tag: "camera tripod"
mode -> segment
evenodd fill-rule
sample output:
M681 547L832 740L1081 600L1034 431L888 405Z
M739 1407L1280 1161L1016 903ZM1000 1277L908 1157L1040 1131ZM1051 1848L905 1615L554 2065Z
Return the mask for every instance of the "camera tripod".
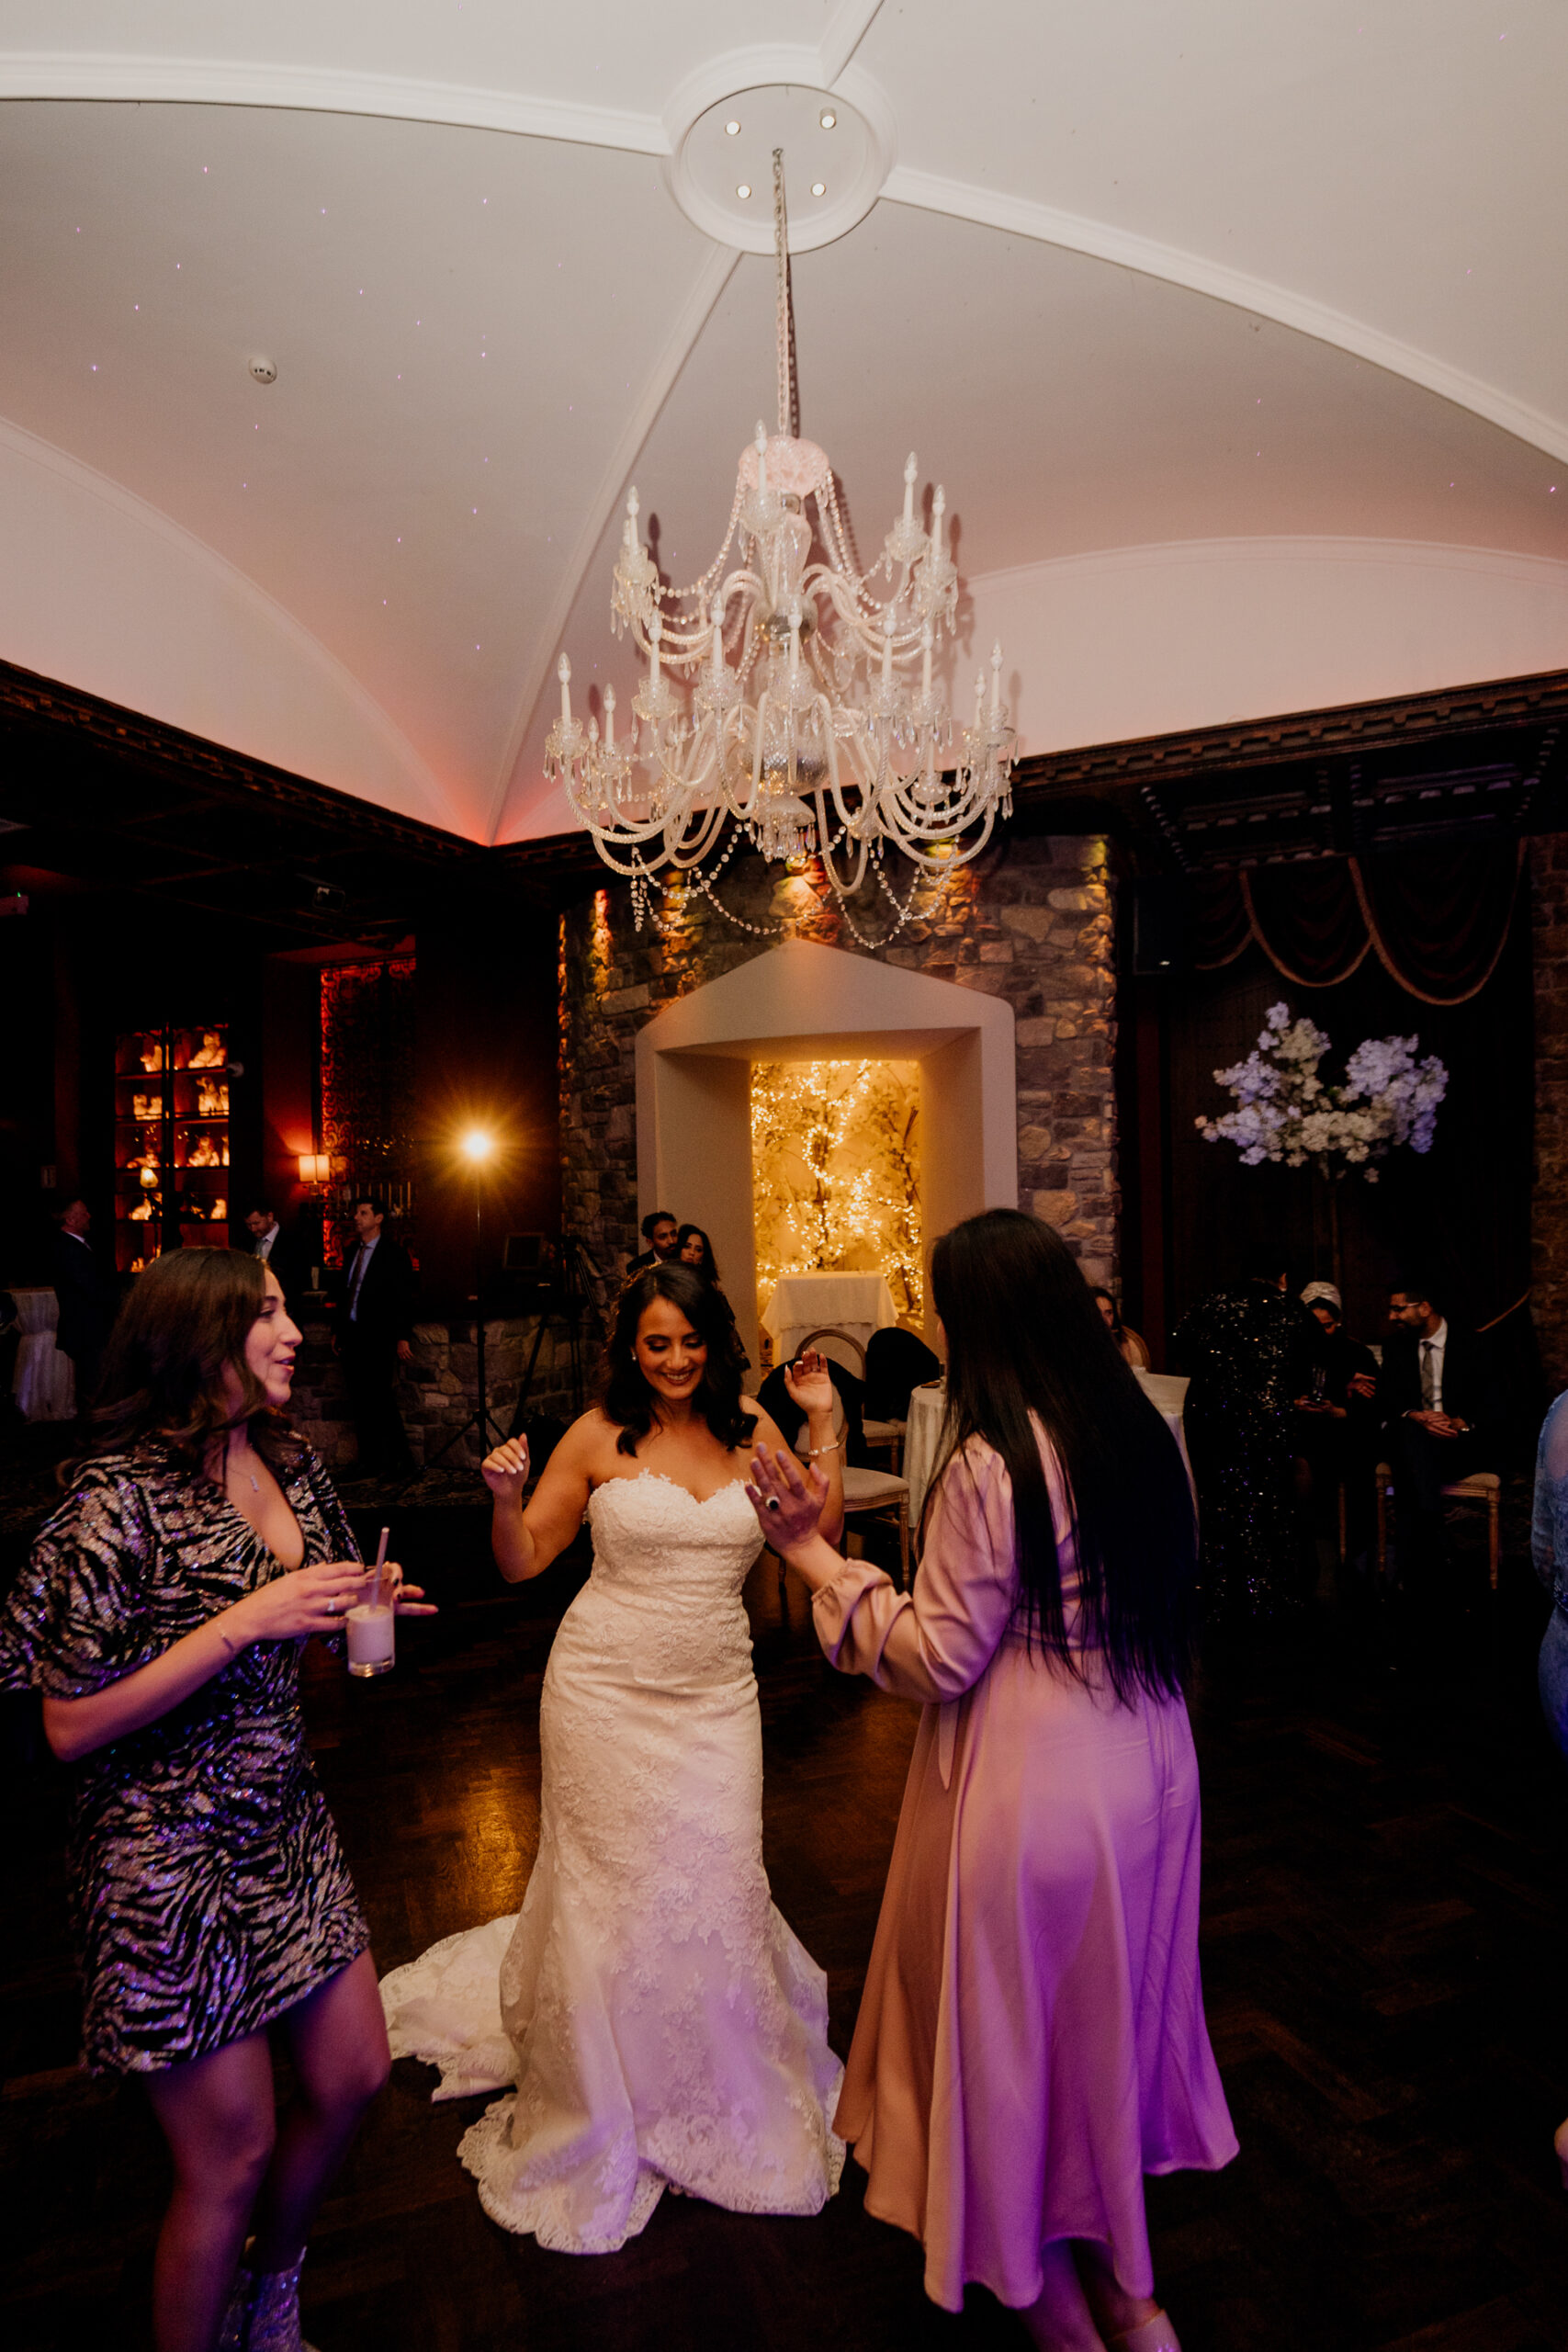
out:
M604 1306L605 1278L579 1235L563 1231L556 1259L556 1275L542 1299L540 1318L520 1386L509 1436L521 1435L526 1420L529 1399L545 1334L552 1323L564 1324L568 1338L571 1407L574 1417L582 1411L584 1397L582 1344L585 1323L604 1339L606 1331Z

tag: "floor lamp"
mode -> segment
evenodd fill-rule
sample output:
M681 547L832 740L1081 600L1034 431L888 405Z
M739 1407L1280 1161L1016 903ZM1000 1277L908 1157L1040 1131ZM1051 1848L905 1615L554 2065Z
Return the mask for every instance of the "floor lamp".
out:
M475 1128L462 1137L459 1148L473 1170L475 1192L475 1281L478 1400L475 1409L428 1460L427 1468L439 1462L473 1430L478 1431L481 1457L505 1440L506 1433L489 1412L486 1368L486 1340L482 1294L483 1270L482 1239L482 1172L496 1151L494 1137L487 1131Z

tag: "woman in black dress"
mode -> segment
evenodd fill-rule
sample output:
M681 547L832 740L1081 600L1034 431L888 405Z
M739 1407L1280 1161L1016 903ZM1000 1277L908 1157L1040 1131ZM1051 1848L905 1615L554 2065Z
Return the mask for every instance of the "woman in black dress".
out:
M153 2268L158 2352L209 2352L219 2342L299 2352L298 2274L312 2214L389 2062L367 1932L305 1744L297 1687L305 1638L331 1634L367 1581L341 1505L317 1457L290 1433L285 1415L299 1337L272 1272L249 1254L196 1249L161 1257L141 1278L114 1330L94 1423L95 1441L0 1619L0 1681L39 1688L49 1744L73 1767L72 1910L84 1981L85 2063L95 2071L141 2075L173 2156L175 2181ZM281 2030L298 2085L294 2103L276 2120L268 2028ZM249 2271L238 2269L246 2230L254 2228Z

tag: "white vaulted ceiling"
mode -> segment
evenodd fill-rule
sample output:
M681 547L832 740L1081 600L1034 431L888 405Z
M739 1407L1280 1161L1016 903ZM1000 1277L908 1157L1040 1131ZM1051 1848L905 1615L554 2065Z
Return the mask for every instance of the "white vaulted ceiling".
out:
M948 492L968 595L960 675L1001 629L1026 752L1568 663L1568 217L1560 121L1568 84L1568 15L1557 0L798 0L785 19L760 2L426 0L0 0L0 656L484 842L561 830L540 762L563 643L583 684L631 676L607 629L609 570L627 482L636 481L666 571L689 579L717 551L740 447L773 405L772 265L700 230L677 203L675 152L690 121L729 93L787 81L838 91L882 143L863 219L793 263L803 429L830 451L864 552L881 544L908 447ZM811 197L792 179L791 214L809 235Z

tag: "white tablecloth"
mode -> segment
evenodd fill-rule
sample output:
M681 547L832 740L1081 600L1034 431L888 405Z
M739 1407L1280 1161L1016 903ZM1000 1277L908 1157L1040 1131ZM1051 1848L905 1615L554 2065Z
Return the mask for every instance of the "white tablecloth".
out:
M13 1392L18 1408L28 1420L70 1420L75 1410L73 1365L54 1343L59 1314L56 1294L51 1287L13 1288L22 1333L13 1377Z
M944 1382L940 1381L914 1389L910 1397L902 1457L902 1473L909 1486L910 1525L917 1526L935 1463L946 1400Z
M946 1400L944 1383L916 1388L911 1396L903 1455L903 1474L909 1484L911 1525L917 1525L936 1459ZM1188 1383L1185 1378L1138 1371L1135 1376L1171 1430L1191 1478L1184 1436L1182 1415Z
M829 1325L848 1333L863 1349L874 1330L897 1326L898 1313L885 1277L875 1272L826 1272L782 1276L762 1312L760 1321L772 1339L774 1365L791 1361L808 1333Z

